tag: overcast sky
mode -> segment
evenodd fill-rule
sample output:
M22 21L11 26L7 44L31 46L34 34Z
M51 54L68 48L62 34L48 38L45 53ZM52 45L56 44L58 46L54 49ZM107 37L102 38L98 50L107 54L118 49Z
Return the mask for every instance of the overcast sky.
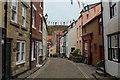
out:
M73 5L71 5L71 0L43 0L45 1L44 4L44 16L47 12L48 16L48 20L46 21L57 22L64 22L68 21L69 22L71 20L76 19L74 20L78 19L78 18L80 14L80 12L82 8L82 3L89 4L91 4L99 2L99 0L79 0L81 4L80 7L81 5L80 9L77 2L77 0L73 0Z

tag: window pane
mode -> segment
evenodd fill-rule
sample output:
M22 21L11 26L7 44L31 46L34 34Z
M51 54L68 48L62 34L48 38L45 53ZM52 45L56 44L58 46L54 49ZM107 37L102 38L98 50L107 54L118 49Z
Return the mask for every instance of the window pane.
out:
M21 54L21 60L25 60L24 59L25 56L23 51Z
M118 47L118 36L117 35L113 35L111 38L111 47L113 48Z
M108 48L110 48L110 46L111 40L110 42L111 37L109 35L108 40Z
M20 52L19 54L19 51L16 55L16 61L19 61Z
M14 11L12 11L12 20L15 21L16 12Z
M118 49L117 48L113 48L112 51L112 57L114 61L115 59L118 60Z
M22 50L23 52L25 48L25 44L23 43L22 43Z
M20 44L21 43L17 42L16 47L17 52L20 51Z
M108 59L111 60L112 59L111 48L109 48L108 51Z

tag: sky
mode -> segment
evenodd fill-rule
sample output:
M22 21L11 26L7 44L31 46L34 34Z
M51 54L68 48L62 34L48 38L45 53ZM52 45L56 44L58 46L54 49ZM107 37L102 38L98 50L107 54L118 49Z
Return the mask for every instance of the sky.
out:
M87 4L91 4L99 2L101 0L79 0L81 4L80 5L81 7L78 6L77 0L73 0L73 5L71 4L71 0L44 0L44 16L47 12L48 16L48 17L47 21L54 22L67 22L68 20L68 26L71 19L72 20L77 20L80 15L80 12L82 8L82 3ZM48 25L50 25L49 23Z

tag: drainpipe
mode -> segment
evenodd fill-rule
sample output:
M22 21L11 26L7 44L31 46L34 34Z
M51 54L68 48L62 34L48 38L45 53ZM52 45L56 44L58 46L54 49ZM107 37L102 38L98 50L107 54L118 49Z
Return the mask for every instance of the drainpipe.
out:
M104 41L104 32L103 19L103 11L102 0L101 1L101 8L102 20L102 38L103 50L104 48L103 52L104 56L103 54L104 60L103 59L104 66L104 77L106 77L106 73L105 64L105 54Z
M31 71L31 57L32 45L32 0L31 1L30 3L31 7L31 12L30 17L31 15L30 19L31 17L30 22L30 51L29 64L29 68Z
M3 80L7 79L5 78L6 76L5 77L6 71L6 40L7 42L6 38L7 34L6 28L7 30L7 9L8 5L7 4L7 0L6 1L4 7L5 12L4 23L5 28L4 31L4 39L3 37L4 41L4 51L3 49L4 52L3 57L3 64L4 62L3 69ZM2 53L3 53L3 52L2 52Z

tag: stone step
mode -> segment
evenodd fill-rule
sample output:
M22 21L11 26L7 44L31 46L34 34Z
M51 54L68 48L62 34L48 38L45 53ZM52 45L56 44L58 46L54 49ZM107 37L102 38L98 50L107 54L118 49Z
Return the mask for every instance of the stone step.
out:
M96 70L96 73L101 76L104 76L104 72L101 70Z
M97 74L98 73L93 73L92 76L93 74L93 78L94 76L96 80L109 80L109 78L108 77L104 77Z

